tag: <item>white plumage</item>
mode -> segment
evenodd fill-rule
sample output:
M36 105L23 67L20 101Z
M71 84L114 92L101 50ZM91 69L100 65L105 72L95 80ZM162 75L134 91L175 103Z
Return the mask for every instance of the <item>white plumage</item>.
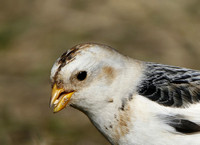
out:
M194 70L140 61L132 59L119 53L115 50L107 46L98 44L89 43L75 46L61 56L54 65L51 71L51 79L53 88L51 102L50 104L54 106L54 113L62 110L67 104L81 111L87 115L91 121L97 128L108 140L111 144L128 145L200 145L200 72Z

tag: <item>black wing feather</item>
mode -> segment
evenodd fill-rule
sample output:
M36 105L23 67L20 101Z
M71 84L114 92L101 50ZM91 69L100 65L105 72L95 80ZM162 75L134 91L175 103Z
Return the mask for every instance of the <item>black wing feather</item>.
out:
M160 118L167 124L174 128L176 131L177 132L184 134L189 134L200 133L200 125L191 121L186 119L184 116L178 115L171 116L169 115L160 115L159 118Z
M160 104L165 106L180 107L186 107L190 104L192 104L200 102L200 73L199 71L183 68L165 65L159 64L150 63L146 63L146 66L144 78L138 86L138 93L148 98L153 101L155 101Z

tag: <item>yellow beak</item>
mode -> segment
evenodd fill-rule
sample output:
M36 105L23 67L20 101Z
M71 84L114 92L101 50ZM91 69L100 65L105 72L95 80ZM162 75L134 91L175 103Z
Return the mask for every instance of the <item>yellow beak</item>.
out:
M58 89L56 84L55 83L52 90L52 94L50 102L50 106L54 106L54 113L61 111L62 109L66 107L66 106L70 100L71 96L74 94L74 90L73 92L66 93L64 89L62 88L60 88Z

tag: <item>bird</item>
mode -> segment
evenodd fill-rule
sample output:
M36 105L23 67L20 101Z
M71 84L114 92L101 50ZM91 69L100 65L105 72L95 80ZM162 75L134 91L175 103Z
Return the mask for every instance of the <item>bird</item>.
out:
M66 106L70 106L82 112L88 117L91 122L108 141L113 145L196 145L200 145L200 71L191 69L138 60L134 59L122 54L117 50L107 45L95 43L83 43L75 46L65 52L56 61L52 67L50 77L52 89L52 94L50 100L50 105L55 113L63 110Z

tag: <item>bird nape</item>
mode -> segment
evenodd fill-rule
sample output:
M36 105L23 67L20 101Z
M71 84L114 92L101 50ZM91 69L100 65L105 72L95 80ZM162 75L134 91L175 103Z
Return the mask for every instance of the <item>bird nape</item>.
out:
M51 70L52 94L50 105L54 108L54 112L58 112L69 105L85 113L96 127L105 137L111 144L128 145L200 145L200 71L172 66L165 65L135 60L121 54L113 48L105 45L93 43L88 43L75 46L67 51L56 61Z

